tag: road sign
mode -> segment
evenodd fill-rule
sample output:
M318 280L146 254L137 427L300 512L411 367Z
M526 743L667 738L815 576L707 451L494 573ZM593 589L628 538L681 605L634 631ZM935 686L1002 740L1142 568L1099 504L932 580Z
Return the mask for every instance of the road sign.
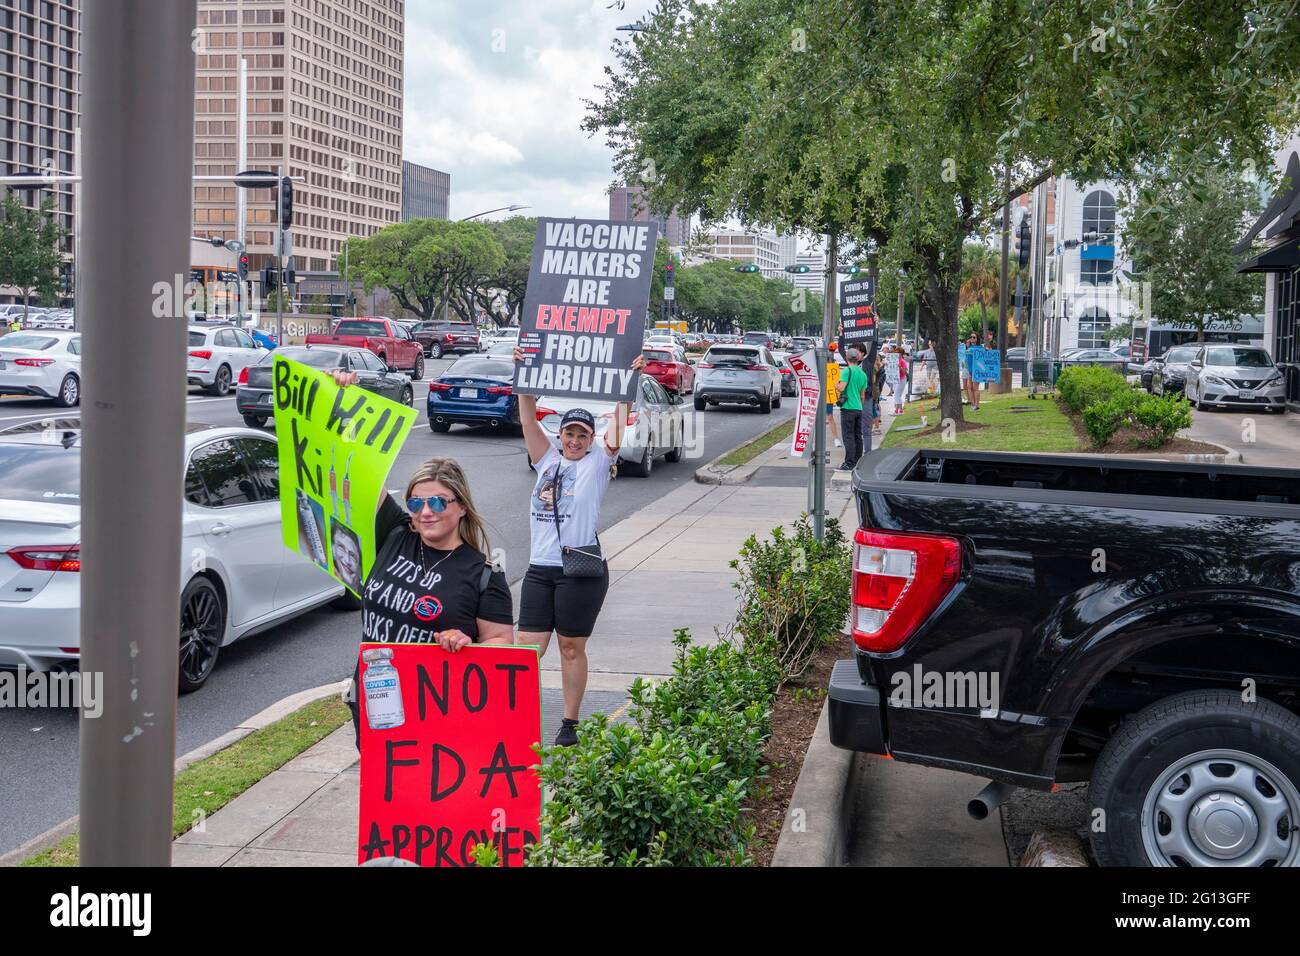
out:
M293 251L291 230L284 229L279 232L279 238L278 255L284 258L292 257Z
M664 289L664 301L671 301L675 300L675 286L667 285Z
M250 170L237 173L234 178L235 184L240 187L253 189L258 188L269 188L278 187L280 180L280 176L273 172L258 170Z

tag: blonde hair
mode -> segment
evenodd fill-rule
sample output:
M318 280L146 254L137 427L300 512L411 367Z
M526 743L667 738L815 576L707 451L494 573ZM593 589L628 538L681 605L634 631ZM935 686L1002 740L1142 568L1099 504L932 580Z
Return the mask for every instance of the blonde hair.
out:
M461 467L455 459L440 457L427 460L416 469L407 484L405 496L410 498L417 484L431 481L441 483L450 490L465 511L459 523L458 531L462 539L486 558L490 556L490 548L484 522L474 505L467 480Z

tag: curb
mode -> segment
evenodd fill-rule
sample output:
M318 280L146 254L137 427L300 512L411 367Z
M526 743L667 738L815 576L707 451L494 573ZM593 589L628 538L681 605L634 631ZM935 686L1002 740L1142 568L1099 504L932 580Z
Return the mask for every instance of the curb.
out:
M823 708L803 762L770 865L774 867L839 867L843 859L851 774L857 755L853 752L834 747L829 738L829 699Z
M744 447L749 441L739 444L696 470L693 479L698 483L709 485L735 485L744 484L768 459L778 457L770 455L774 449L779 450L784 447L784 442L778 442L754 456L750 461L742 465L732 466L723 466L718 463L738 448Z
M1075 833L1060 829L1045 829L1034 832L1019 865L1023 867L1078 867L1087 868L1091 866L1083 843Z
M232 730L176 759L173 773L179 773L193 763L226 749L239 740L314 701L328 697L335 693L342 694L349 681L345 680L298 692L284 698L245 720ZM15 867L24 860L56 845L68 836L77 831L79 816L73 816L16 848L0 855L0 868Z

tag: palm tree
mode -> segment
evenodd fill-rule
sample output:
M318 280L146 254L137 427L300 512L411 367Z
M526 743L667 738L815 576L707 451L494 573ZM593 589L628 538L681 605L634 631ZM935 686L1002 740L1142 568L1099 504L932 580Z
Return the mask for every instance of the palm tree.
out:
M988 306L997 301L1000 287L1000 269L997 255L991 248L979 243L968 243L963 253L962 276L959 293L959 310L976 301L981 305L981 345L985 340L988 328Z

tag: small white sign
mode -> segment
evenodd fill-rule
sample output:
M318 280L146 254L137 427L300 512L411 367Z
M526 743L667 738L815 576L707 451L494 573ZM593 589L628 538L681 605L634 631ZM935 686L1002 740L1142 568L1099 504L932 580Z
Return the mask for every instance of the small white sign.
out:
M664 301L671 301L675 300L675 286L668 285L664 289Z

